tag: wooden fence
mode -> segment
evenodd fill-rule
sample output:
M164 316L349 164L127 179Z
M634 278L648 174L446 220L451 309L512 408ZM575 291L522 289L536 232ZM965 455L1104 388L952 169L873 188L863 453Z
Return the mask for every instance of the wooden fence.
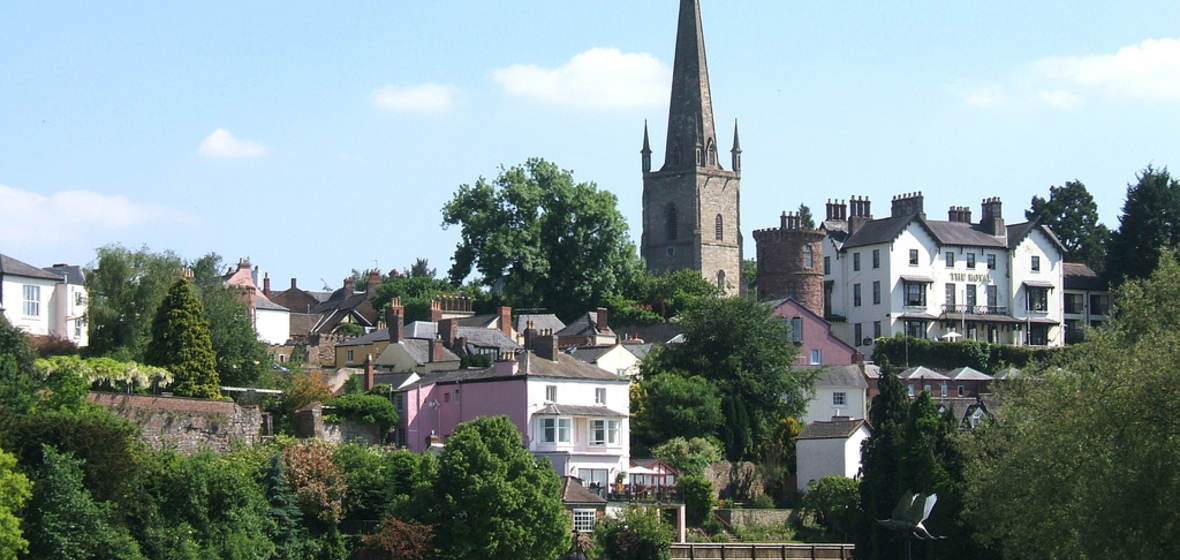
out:
M776 543L685 543L672 545L672 558L680 559L706 560L710 559L725 560L750 559L771 560L794 560L798 559L825 560L829 559L848 560L853 558L854 544L798 544Z

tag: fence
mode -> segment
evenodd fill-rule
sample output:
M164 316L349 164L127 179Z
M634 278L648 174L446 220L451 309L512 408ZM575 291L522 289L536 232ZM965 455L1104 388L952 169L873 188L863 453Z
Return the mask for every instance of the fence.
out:
M808 559L813 560L829 559L848 560L853 558L854 544L798 544L776 543L685 543L687 544L672 544L672 558L677 559L705 560L709 559L726 560L744 559L781 560Z

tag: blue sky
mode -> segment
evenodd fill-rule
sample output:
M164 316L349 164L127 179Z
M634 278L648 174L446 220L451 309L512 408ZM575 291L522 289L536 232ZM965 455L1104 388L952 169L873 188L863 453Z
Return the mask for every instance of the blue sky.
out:
M424 256L444 274L459 234L440 227L440 209L459 185L541 156L617 195L634 241L640 239L640 150L644 120L650 123L653 147L663 147L678 1L455 1L446 2L351 2L340 5L285 2L8 2L0 21L0 252L36 265L91 262L96 247L109 243L173 250L192 260L213 250L230 262L248 256L282 287L295 276L303 287L337 286L352 268L404 268ZM779 213L805 203L820 215L827 199L866 194L881 217L895 194L924 191L928 216L942 220L951 204L978 208L983 197L1001 196L1008 222L1021 221L1031 198L1069 180L1080 179L1096 197L1104 223L1116 229L1127 185L1148 163L1180 169L1180 2L822 2L701 0L717 125L726 152L735 118L740 123L743 153L742 222L747 257L754 256L752 230L777 226Z

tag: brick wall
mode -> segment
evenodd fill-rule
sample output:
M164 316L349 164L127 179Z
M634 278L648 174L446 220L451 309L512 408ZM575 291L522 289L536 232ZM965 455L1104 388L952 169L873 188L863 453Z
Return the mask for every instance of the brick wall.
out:
M758 298L762 300L782 299L789 297L790 287L794 283L794 299L819 316L824 316L823 271L823 261L822 242L825 234L812 230L775 228L754 231L758 267L757 280ZM806 246L812 249L812 266L806 266Z

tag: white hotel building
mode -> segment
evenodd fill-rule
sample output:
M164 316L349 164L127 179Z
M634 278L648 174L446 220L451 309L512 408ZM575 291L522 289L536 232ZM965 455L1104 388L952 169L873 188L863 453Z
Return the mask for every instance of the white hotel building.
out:
M890 217L873 220L868 199L853 198L848 204L828 202L823 251L825 316L832 320L834 333L869 355L874 338L902 333L921 338L968 339L1004 344L1039 346L1064 345L1063 306L1064 247L1047 228L1033 222L1005 226L999 198L984 199L980 223L971 223L971 211L965 207L951 207L946 222L926 219L921 192L894 197Z

